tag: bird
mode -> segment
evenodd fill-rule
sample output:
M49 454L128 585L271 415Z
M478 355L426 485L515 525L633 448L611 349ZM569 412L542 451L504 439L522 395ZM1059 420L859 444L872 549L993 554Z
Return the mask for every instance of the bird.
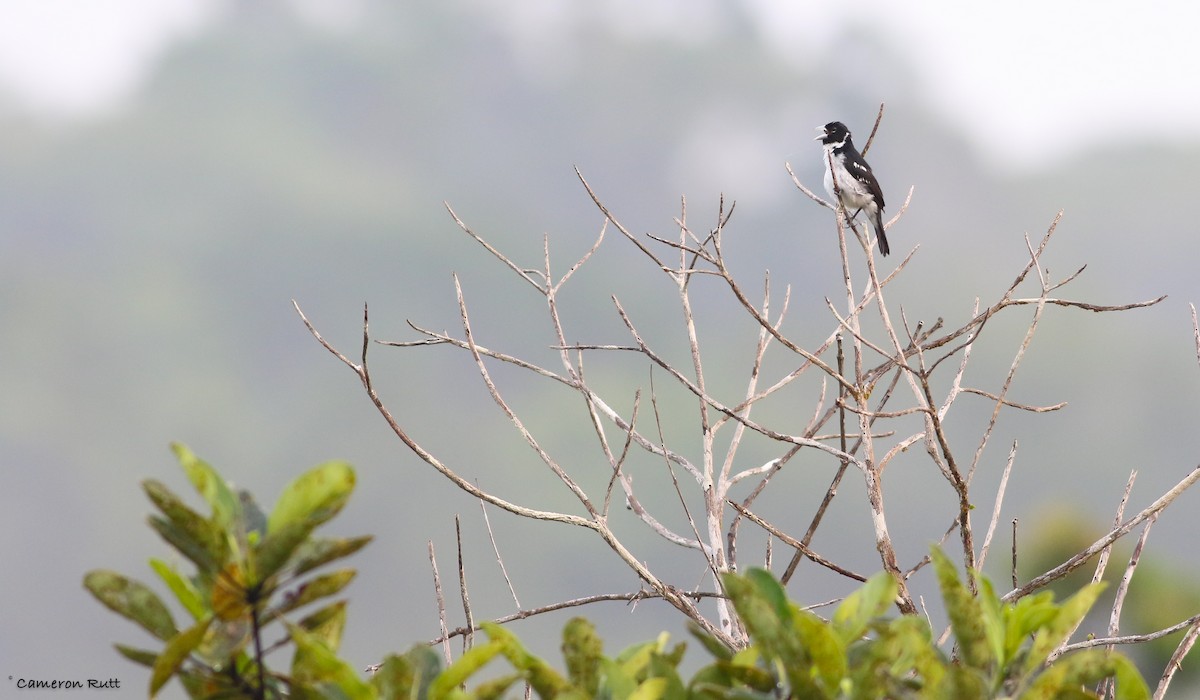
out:
M839 199L851 220L861 211L866 211L876 233L881 254L886 257L890 251L883 224L882 214L885 204L881 188L871 168L853 144L850 130L841 122L834 121L817 128L819 135L813 140L819 140L823 145L825 169L824 185L831 198Z

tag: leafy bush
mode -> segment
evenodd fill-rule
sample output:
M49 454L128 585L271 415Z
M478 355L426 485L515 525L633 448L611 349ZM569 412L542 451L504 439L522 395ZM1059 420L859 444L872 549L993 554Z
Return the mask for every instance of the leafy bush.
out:
M1150 697L1148 687L1131 661L1122 655L1097 649L1080 651L1051 660L1085 616L1102 589L1102 584L1090 584L1059 605L1047 591L1010 605L1002 603L987 580L981 578L979 595L973 596L957 575L954 564L936 547L931 552L957 649L953 658L940 651L925 620L912 614L888 620L881 615L896 602L897 584L885 573L878 574L842 602L829 622L787 600L784 590L770 573L760 569L741 576L728 573L724 578L727 593L754 644L736 654L707 639L706 646L719 660L696 675L690 686L697 695L724 698L966 698L1086 698L1098 696L1082 687L1111 677L1116 680L1116 698L1132 700Z
M279 697L284 686L291 687L293 698L310 685L310 680L327 673L327 655L338 648L345 620L345 601L336 601L292 623L284 615L340 592L356 575L351 568L309 577L315 569L361 549L372 537L316 538L312 531L341 511L353 489L356 477L348 464L332 461L313 468L287 486L268 518L246 491L234 493L216 471L181 444L172 446L187 477L212 510L207 518L194 511L159 481L145 480L142 488L161 514L149 517L150 526L197 568L193 576L185 576L163 560L151 559L149 564L193 620L181 630L165 604L148 586L112 571L89 571L83 584L103 604L141 626L166 644L157 652L116 644L117 650L128 659L153 668L149 691L152 697L173 677L178 676L192 698ZM263 629L278 622L296 648L290 677L268 672L264 665Z
M134 621L166 644L158 653L117 644L119 653L152 669L149 693L154 696L175 676L193 698L423 698L499 698L517 684L526 684L541 698L637 700L693 698L1097 698L1082 686L1114 677L1118 700L1149 698L1147 686L1127 657L1095 649L1054 657L1095 601L1103 584L1090 584L1059 605L1048 591L1005 605L982 577L976 596L960 581L953 563L935 547L932 557L957 647L953 657L940 650L925 619L911 614L887 620L882 615L897 602L897 583L884 571L844 600L829 622L789 601L783 587L767 570L723 574L724 588L752 644L735 651L694 623L692 633L716 659L685 683L678 671L685 645L667 649L667 635L606 658L593 626L582 617L569 620L562 635L566 676L529 652L510 631L492 622L480 625L488 637L444 669L437 653L425 644L388 657L368 680L337 656L345 618L345 600L334 602L292 623L285 615L340 592L356 574L351 568L309 577L315 569L357 551L372 538L314 538L313 531L341 511L354 487L354 471L341 461L319 465L290 483L267 517L247 492L234 493L215 470L180 444L173 447L190 481L212 509L207 518L195 512L158 481L146 480L142 486L161 514L150 517L150 525L197 569L189 578L159 559L149 563L194 621L182 631L161 599L147 586L115 572L100 570L85 575L85 587L109 608ZM263 629L278 622L295 649L289 674L268 670L264 662ZM503 658L512 670L465 687L488 663Z

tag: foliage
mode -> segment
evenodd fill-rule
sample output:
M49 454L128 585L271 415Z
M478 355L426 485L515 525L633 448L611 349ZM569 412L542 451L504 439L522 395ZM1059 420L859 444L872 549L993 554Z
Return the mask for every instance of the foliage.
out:
M213 467L196 457L186 446L174 444L173 449L190 482L212 510L207 517L195 512L158 480L145 480L142 487L160 514L150 516L149 525L197 569L188 577L163 560L151 559L149 564L192 619L181 628L165 604L148 586L113 571L98 570L87 573L83 584L101 603L144 628L165 644L158 652L117 644L116 648L125 658L152 668L149 695L154 697L172 678L177 676L192 697L251 698L279 697L289 687L291 697L301 697L335 672L331 660L339 645L345 618L345 600L333 602L294 622L284 616L315 602L336 595L356 576L353 568L312 575L314 570L363 548L372 537L322 538L313 536L314 530L337 514L346 503L356 482L352 468L343 462L326 462L290 482L267 517L247 492L234 492ZM263 662L265 628L276 623L285 628L286 636L296 647L290 675L267 671ZM342 671L341 680L348 697L361 697L365 683Z
M422 644L387 658L367 680L337 655L345 617L345 600L334 602L294 622L284 616L310 603L339 593L355 575L351 569L307 577L316 568L357 551L371 538L327 539L313 537L313 531L341 511L354 487L354 472L341 461L319 465L292 482L266 517L246 492L234 493L215 470L179 444L173 447L190 481L212 509L208 518L194 512L161 483L148 479L142 486L161 514L151 516L150 525L198 569L188 578L158 559L149 563L193 620L182 630L165 604L148 586L114 572L99 570L85 575L85 586L105 605L133 621L165 643L158 653L117 644L119 653L152 669L149 693L153 697L175 676L193 698L424 698L498 698L523 683L541 698L643 700L662 698L1097 698L1083 687L1112 677L1118 700L1150 698L1148 688L1132 663L1122 655L1094 649L1056 656L1098 597L1103 584L1090 584L1059 605L1049 590L1006 605L982 576L975 595L960 579L953 563L935 546L931 555L957 647L953 658L940 650L926 621L919 616L882 617L899 600L896 579L882 571L845 599L828 622L788 600L782 585L766 570L723 574L723 586L751 643L736 652L695 624L692 632L716 659L685 683L678 671L685 645L668 649L666 634L607 658L592 623L580 617L570 620L563 632L564 675L528 651L512 633L494 622L480 625L488 640L472 647L444 669L435 650ZM263 631L278 622L295 649L288 674L265 669ZM512 669L465 688L492 660L504 659Z
M1122 655L1094 649L1053 657L1088 612L1103 584L1090 584L1059 605L1051 592L1045 592L1004 605L987 579L981 578L979 595L973 595L959 578L952 562L935 546L931 555L956 643L956 656L948 657L936 646L927 622L912 614L885 621L881 615L896 602L897 585L884 571L844 600L829 622L787 600L781 585L765 570L723 576L727 591L753 645L736 653L723 653L709 639L705 646L720 653L718 661L698 673L690 686L697 696L717 698L981 698L1094 698L1098 695L1082 688L1110 677L1116 680L1116 698L1132 700L1151 697L1147 686L1131 661Z

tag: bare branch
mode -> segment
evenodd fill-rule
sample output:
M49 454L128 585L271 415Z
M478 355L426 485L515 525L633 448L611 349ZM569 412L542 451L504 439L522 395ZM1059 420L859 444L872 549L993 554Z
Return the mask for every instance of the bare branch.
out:
M1124 511L1131 493L1137 474L1137 470L1132 470L1127 480L1124 492L1117 508L1114 518L1112 528L1116 528L1120 526L1124 516ZM1112 550L1112 546L1110 545L1102 549L1099 555L1096 568L1092 578L1092 583L1097 583L1103 580L1104 575Z
M479 503L485 526L496 560L511 596L515 606L520 609L520 603L498 547L488 514L485 501L480 500Z
M1191 311L1191 315L1194 337L1194 342L1196 349L1197 361L1200 365L1200 323L1198 325L1196 308L1194 304L1189 304Z
M1131 555L1125 571L1115 593L1108 631L1108 636L1113 637L1118 634L1121 611L1126 598L1133 575L1137 567L1146 541L1157 516L1151 516L1146 522Z
M578 178L593 201L609 222L616 226L619 232L657 265L660 269L670 270L665 264L639 240L622 225L609 211L596 194L590 185L583 176L581 171L576 166L575 171Z
M1190 625L1187 632L1176 648L1166 666L1153 696L1153 700L1162 700L1174 675L1181 667L1183 658L1188 654L1200 635L1200 618Z
M993 536L998 523L1008 481L1015 459L1018 443L1014 440L1004 469L1002 473L994 504L992 517L989 523L979 555L977 562L977 566L981 571L984 566Z
M1019 583L1017 574L1018 568L1017 564L1018 558L1017 536L1019 519L1014 517L1011 522L1011 582L1014 589L1018 587Z
M428 543L428 553L433 575L434 588L439 620L439 626L442 631L443 636L443 640L448 640L447 630L445 601L443 596L439 573L436 561L433 543L431 539ZM448 641L443 643L443 653L447 664L452 663L452 656Z
M733 501L728 501L739 513L788 545L797 549L814 562L839 574L860 582L866 582L866 577L839 566L817 554L801 542L789 536L739 504Z
M837 450L812 439L802 436L783 434L749 420L710 396L706 395L679 371L657 354L646 344L617 299L613 297L612 299L617 308L619 316L633 337L642 353L667 372L689 391L717 410L737 421L743 423L749 428L771 439L803 446L813 447L839 458L846 456ZM852 462L861 467L861 463L851 457Z
M443 202L443 204L455 222L462 230L486 249L494 256L541 293L545 295L546 289L550 280L546 279L540 283L531 277L531 271L522 268L515 263L470 229L459 217L447 202Z
M1068 645L1061 650L1063 654L1078 650L1103 646L1135 644L1153 641L1176 633L1191 626L1200 625L1200 613L1169 627L1151 633L1135 635L1128 635L1117 637L1098 637L1080 641Z
M983 390L971 387L962 387L963 393L969 393L981 396L1004 406L1033 413L1041 413L1057 411L1067 406L1068 402L1062 402L1046 406L1037 406L1017 403Z
M1182 493L1200 478L1200 465L1191 471L1187 476L1136 516L1107 534L1060 565L1036 577L1024 585L1004 595L1001 600L1008 602L1016 600L1037 590L1077 569L1110 544L1126 534L1146 520L1156 515L1172 503Z
M861 153L865 156L870 148L881 124L884 113L884 103L881 102L873 125L868 137L863 146Z
M457 559L460 595L463 607L465 624L469 628L474 626L467 584L465 569L465 561L463 557L461 523L459 516L455 514L455 530L457 550ZM463 640L463 651L470 649L473 644L473 635L467 634Z
M836 206L832 203L819 196L802 184L789 163L785 163L785 167L791 178L795 186L804 194L820 206L831 209L836 210Z
M557 292L571 277L598 249L604 239L605 233L607 229L608 220L606 219L593 246L572 266L568 270L548 291L552 294Z
M479 488L456 473L409 436L380 398L371 384L369 374L364 366L354 364L339 352L322 337L293 300L293 304L305 325L320 344L354 370L359 376L372 403L391 429L412 452L451 481L459 488L473 496L514 514L527 518L560 522L596 530L596 524L584 518L567 514L528 508L509 502ZM364 338L368 337L364 321Z
M686 498L680 488L679 483L671 464L668 460L663 460L682 510L697 542L703 545L705 538L701 536L695 520L687 504ZM704 554L707 565L713 575L715 580L719 580L720 571L724 566L724 561L717 561L717 557L723 557L716 547L710 548L701 546L701 550ZM651 386L651 405L654 413L655 421L661 443L665 445L665 438L662 431L661 417L658 410L657 400L652 381Z
M466 479L411 438L376 393L366 356L372 341L364 305L361 357L352 359L337 351L292 302L313 338L357 375L373 405L406 447L460 489L479 499L491 543L518 612L503 621L603 600L661 598L732 649L745 646L746 634L728 602L719 598L699 609L701 594L687 593L655 574L644 552L633 553L612 529L633 522L614 502L624 501L634 516L657 536L703 555L704 574L720 590L722 573L737 565L739 528L747 519L764 529L769 564L778 540L795 549L782 580L787 583L804 557L855 581L865 578L813 553L811 542L851 465L862 475L878 560L899 586L897 604L904 613L917 613L907 580L929 562L928 556L907 570L898 561L885 506L885 469L918 442L954 489L954 517L941 540L959 536L967 569L983 567L997 532L1018 444L1013 441L1002 471L981 548L975 551L970 487L1003 408L1041 414L1066 405L1027 405L1011 399L1016 374L1049 305L1095 312L1123 311L1153 305L1165 298L1108 307L1072 299L1060 289L1080 277L1086 265L1061 280L1050 277L1041 260L1062 216L1060 211L1037 244L1025 237L1028 259L1011 284L986 307L977 298L965 324L946 330L942 319L911 324L904 308L889 302L885 293L916 254L916 246L886 274L870 231L838 205L836 179L831 203L804 187L788 165L788 171L799 190L819 205L834 209L845 302L825 301L832 318L825 341L814 348L808 324L789 332L784 325L792 288L785 284L779 311L773 309L772 275L763 274L761 294L737 281L727 265L723 243L734 205L719 198L715 226L692 227L683 196L673 235L635 235L610 212L577 168L576 175L604 218L590 246L565 272L552 268L550 238L544 235L539 269L526 269L475 233L446 205L457 226L542 295L552 334L547 345L562 364L553 370L483 344L476 338L460 278L454 278L461 331L432 331L411 323L417 339L380 343L401 348L436 345L467 352L492 401L547 468L579 502L580 515L532 509L503 499ZM522 611L488 520L487 503L525 518L570 524L593 531L646 587L635 593L593 596ZM610 224L675 285L680 325L671 339L685 343L691 365L671 363L631 319L651 317L610 297L633 343L578 342L560 314L559 294L600 248ZM569 448L565 462L550 454L548 438L526 425L503 390L498 365L534 382L538 376L579 396L601 460ZM796 539L749 511L785 466L793 470L837 467L803 537ZM729 370L714 376L708 320L698 292L715 290L758 326L753 341L746 335L745 382L731 405L721 400ZM965 387L963 379L974 348L993 315L1030 304L1036 307L1001 387ZM1143 525L1142 541L1157 514L1200 477L1200 467L1131 520L1123 520L1124 501L1110 533L1056 568L1018 587L1016 577L1016 519L1012 520L1013 589L1004 600L1016 600L1101 554L1100 573L1114 541ZM662 461L688 525L673 530L650 513L671 504L639 500L632 476L646 473L639 451ZM950 433L949 411L964 393L982 397L993 405L969 465L952 447L963 439ZM585 368L597 363L599 357L648 368L656 433L644 435L645 421L639 423L641 388L629 389ZM438 581L442 641L460 635L468 645L476 623L467 592L460 523L456 520L464 627L449 631ZM691 443L668 441L668 397L694 406ZM1113 608L1109 638L1115 639L1125 586ZM886 225L891 227L905 214L915 191L911 187L903 204ZM871 147L885 111L881 104L863 151ZM670 377L670 393L656 391L657 368ZM1200 324L1192 307L1193 330L1200 364ZM1126 585L1141 551L1140 544L1125 573ZM594 503L583 487L605 489ZM856 236L865 254L860 258L849 236ZM808 447L810 459L791 461Z
M994 400L995 404L987 426L976 449L971 465L968 471L968 482L972 479L977 466L996 425L1001 410L1007 403L1007 395L1012 385L1018 368L1033 338L1045 308L1045 301L1037 305L1024 337L1014 357L1000 391ZM1036 256L1030 247L1031 255ZM1043 295L1047 292L1043 287ZM1026 238L1027 245L1030 243Z
M599 594L566 600L531 609L521 610L511 614L493 619L494 623L503 624L565 609L609 601L622 601L635 604L642 600L662 598L660 594L647 590L641 590L633 593ZM440 644L448 639L475 631L479 631L480 627L470 630L460 627L449 631L443 636L428 641L429 645ZM721 598L724 594L713 592L678 592L683 596L696 601L708 598Z
M576 497L588 512L594 516L597 512L587 495L556 461L542 448L536 439L503 398L500 394L475 346L465 300L457 275L454 275L454 281L460 315L467 344L476 363L477 368L492 398L543 462Z

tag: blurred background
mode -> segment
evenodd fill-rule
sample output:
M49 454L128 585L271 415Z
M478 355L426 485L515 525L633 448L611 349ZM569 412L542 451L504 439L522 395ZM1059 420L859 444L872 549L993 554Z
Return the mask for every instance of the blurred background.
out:
M822 167L813 127L838 118L864 140L881 101L887 112L870 155L893 214L913 187L910 210L889 234L896 260L921 247L889 295L913 319L964 323L976 297L994 302L1027 259L1024 234L1038 239L1061 208L1066 212L1044 261L1055 278L1089 266L1062 296L1107 305L1170 296L1152 308L1110 315L1049 308L1009 398L1026 404L1070 403L1058 414L1003 415L976 478L982 527L1012 440L1021 443L1001 523L1019 517L1028 576L1106 530L1131 469L1140 473L1127 512L1137 512L1197 465L1200 378L1187 303L1198 301L1196 192L1200 155L1200 51L1192 37L1200 9L1185 3L1060 5L1019 1L982 9L953 3L793 3L777 0L556 3L544 0L377 1L11 0L0 6L0 549L0 675L16 678L119 678L130 696L141 695L149 674L118 657L110 643L153 646L148 635L100 606L80 586L85 571L108 567L150 582L149 556L170 557L144 521L150 509L137 483L154 477L193 497L166 445L181 440L268 507L289 479L327 458L356 464L359 488L331 533L378 537L358 556L343 654L360 667L438 634L427 547L436 546L444 583L453 578L455 515L461 515L476 617L512 612L477 506L407 452L369 405L355 376L313 341L290 306L294 298L327 338L352 355L360 345L362 303L368 302L377 339L414 340L406 321L460 333L451 274L459 274L481 343L552 364L552 335L537 295L455 227L443 204L522 265L539 267L544 235L560 272L590 246L604 221L571 170L575 165L632 232L671 236L683 194L692 226L705 231L715 220L720 195L738 203L724 246L749 290L769 267L775 295L793 287L787 332L809 343L834 328L823 301L843 294L831 215L796 191L783 164L819 191ZM571 509L571 503L495 409L467 357L447 349L372 349L378 388L413 435L473 480L527 506ZM679 353L679 314L670 285L613 232L564 294L570 342L627 343L609 295ZM634 591L639 583L595 537L490 514L498 545L525 608L592 593ZM1150 631L1198 612L1195 494L1185 494L1158 522L1133 592L1156 603L1142 618L1128 605L1124 633ZM577 399L549 385L498 369L500 385L559 458L598 490L607 479ZM918 454L888 471L891 525L909 565L949 526L951 494ZM815 548L870 571L871 533L857 478L851 475ZM612 652L665 630L685 638L680 618L661 603L587 608ZM832 467L810 455L780 485L766 513L782 527L803 531ZM730 372L729 397L747 373L754 339L718 331L747 327L723 295L712 293L710 373ZM997 389L1021 341L1030 312L988 328L966 383ZM649 564L683 587L709 585L697 558L651 540L622 508L613 517ZM635 483L673 526L684 522L660 465L647 464ZM597 363L621 407L651 380L643 366ZM992 407L977 397L962 397L959 450L969 457ZM555 658L562 616L524 621L513 628L539 652ZM838 595L839 585L802 566L790 592L807 603ZM671 415L676 444L697 459L693 412ZM745 533L742 563L761 561L762 536ZM1007 533L988 570L1006 582Z

